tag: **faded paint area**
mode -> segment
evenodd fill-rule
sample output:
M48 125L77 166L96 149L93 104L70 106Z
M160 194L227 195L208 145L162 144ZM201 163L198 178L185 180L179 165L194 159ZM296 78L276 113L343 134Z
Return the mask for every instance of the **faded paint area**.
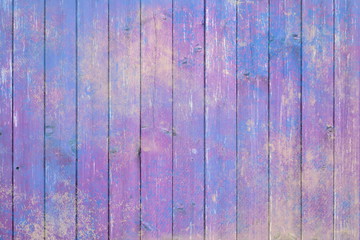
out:
M141 115L141 217L141 233L143 239L154 239L169 238L172 234L172 170L173 166L172 161L172 139L173 135L172 122L172 12L172 2L169 0L145 0L141 2Z
M288 240L313 239L357 240L360 235L360 144L360 44L360 2L356 0L325 1L321 0L127 0L3 0L0 7L0 239L65 239L224 240Z
M270 99L269 122L269 169L269 184L270 198L269 203L270 239L301 239L301 114L301 31L301 14L299 1L273 1L270 7L270 35L271 41L269 44L270 78L269 101Z
M333 113L333 90L333 71L334 67L333 62L333 9L334 7L332 2L312 1L306 1L303 1L303 25L302 74L302 150L302 220L303 238L307 239L318 238L332 239L334 235L333 229L328 226L333 226L333 199L334 195L333 190L334 184L333 180L334 154L334 141L333 130L334 124ZM318 8L318 4L322 4L322 8Z
M76 76L76 20L75 2L67 1L47 1L46 8L46 51L45 61L46 67L45 72L46 76L45 109L45 176L45 192L46 196L45 201L45 228L46 239L64 239L75 238L76 206L76 192L75 181L76 169L75 165L76 159Z
M2 1L0 8L0 14L1 18L0 25L0 94L0 170L0 200L1 204L0 211L0 236L7 239L11 238L12 232L12 180L11 176L12 168L12 140L13 136L12 127L12 58L12 20L11 1Z
M335 18L335 102L335 124L334 137L335 143L334 186L335 184L334 193L335 200L334 207L334 235L335 239L356 239L360 238L360 233L358 229L360 225L359 209L360 203L360 140L359 133L360 119L359 115L360 107L360 86L359 82L360 74L360 45L355 39L360 38L359 24L360 26L359 18L354 17L360 15L360 3L357 1L335 1L335 10L337 14Z
M173 12L174 10L173 22L173 77L173 129L175 133L173 137L173 230L174 239L203 239L204 233L204 206L203 202L204 192L204 102L204 31L204 1L195 0L187 1L178 0L174 1Z
M236 191L236 162L237 158L236 153L236 72L236 7L230 4L226 1L206 1L205 38L205 138L205 239L232 239L236 238L236 224L237 220L236 209L237 196Z
M268 14L269 10L266 1L241 1L237 8L238 21L237 28L238 37L237 54L237 82L238 86L237 97L237 156L238 154L237 175L238 180L237 185L238 192L237 195L237 230L239 239L266 239L268 235L268 220L269 222L268 210L269 206L268 201L269 188L268 187L268 151L269 146L268 131L268 95L269 91L268 86L268 79L269 75L268 70Z

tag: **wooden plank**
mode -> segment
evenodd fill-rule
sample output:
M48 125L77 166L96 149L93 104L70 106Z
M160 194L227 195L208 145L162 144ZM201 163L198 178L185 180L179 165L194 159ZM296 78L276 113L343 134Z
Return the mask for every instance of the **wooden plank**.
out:
M206 111L206 118L205 122L206 128L206 194L205 233L206 239L236 239L236 4L230 1L212 0L207 0L206 3L206 73L205 99Z
M0 217L1 221L0 226L0 237L6 239L11 239L12 235L12 157L12 39L12 28L13 24L12 17L12 0L4 0L0 6L0 84L0 160L0 200L1 204L0 211Z
M106 239L108 236L108 1L84 0L79 0L77 8L78 12L77 29L78 27L78 68L78 190L77 194L78 198L78 239Z
M24 0L15 0L14 5L14 97L13 122L14 140L14 234L15 239L42 239L44 236L44 0L38 0L30 1Z
M141 205L142 231L143 239L171 239L172 231L172 0L142 0L141 5L141 86Z
M291 0L272 0L270 3L270 43L270 103L269 107L270 119L270 140L270 190L270 239L301 239L301 136L301 42L301 6L299 1Z
M268 233L268 133L268 34L268 15L269 13L267 1L264 0L260 1L243 1L238 4L238 49L237 53L238 57L238 110L237 114L238 120L238 222L237 230L239 239L268 239Z
M303 155L302 178L302 223L303 239L333 239L333 233L333 130L333 35L333 5L332 1L315 0L303 0L302 4L303 45L302 57L303 74L302 95L303 99L302 114L302 130Z
M360 47L359 43L360 35L360 2L356 0L346 0L342 1L336 0L335 5L335 74L335 158L335 178L334 187L335 191L334 228L334 239L338 240L343 239L360 239L360 158L360 98Z
M110 0L110 72L111 100L110 109L111 113L110 120L110 210L110 237L113 239L138 239L140 232L140 1L128 0L124 1Z
M45 139L46 178L45 187L46 199L45 204L46 238L51 239L75 239L75 224L76 208L75 204L76 147L75 143L76 139L76 29L76 6L74 1L70 0L61 1L53 0L47 0L46 5L46 45L45 54L46 58L45 67L46 74Z
M203 239L204 235L204 120L204 23L204 1L192 0L184 1L178 0L174 2L173 31L174 43L173 48L174 60L173 64L174 70L174 102L173 106L174 130L174 177L174 187L173 200L174 204L173 223L174 239Z

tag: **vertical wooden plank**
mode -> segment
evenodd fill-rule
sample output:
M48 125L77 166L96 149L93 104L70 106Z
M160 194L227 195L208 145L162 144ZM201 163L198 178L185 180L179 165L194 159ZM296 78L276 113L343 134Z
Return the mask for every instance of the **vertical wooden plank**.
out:
M46 104L45 109L46 113L45 124L45 142L46 175L45 190L46 195L45 208L46 239L75 239L75 177L76 147L75 143L76 137L76 8L75 1L71 0L60 1L54 0L47 0L46 5L46 47L45 52L46 60L45 64L46 68Z
M78 145L78 239L107 239L108 235L108 1L88 0L78 0L78 46Z
M238 52L237 50L238 60L238 127L238 225L237 227L239 239L268 239L268 146L268 39L268 1L263 0L259 1L240 1L238 7Z
M335 5L335 89L335 175L335 211L334 209L335 220L334 239L338 240L343 239L360 239L360 173L360 97L360 46L359 42L360 36L360 2L355 0L346 0L342 1L336 0Z
M15 239L42 239L44 236L44 0L38 0L31 1L23 0L15 0L14 5L14 109L13 117L14 127L14 227L14 235Z
M270 219L270 239L301 239L301 179L300 175L301 165L301 107L300 103L301 91L301 5L300 1L294 0L270 0L270 7L270 97L270 104L269 108L270 114L270 146L270 211L269 215Z
M141 205L142 231L143 239L171 239L172 233L172 0L142 0L141 5L141 57L141 164Z
M111 113L110 118L110 216L111 221L110 228L110 237L113 239L138 239L140 232L140 1L127 0L123 1L111 0L109 9L110 21L110 81L111 90L110 94L111 98L110 109Z
M206 227L205 231L206 239L236 239L236 4L230 1L214 0L206 0L206 7L206 84L205 88L206 122L206 174L206 208L205 219Z
M203 239L204 235L204 120L204 23L204 2L197 0L190 0L184 1L178 0L174 1L173 32L174 41L173 45L174 63L173 61L174 73L174 138L174 195L173 222L174 239Z
M12 233L12 38L12 4L12 0L3 0L0 6L0 84L0 163L0 200L1 204L0 211L0 217L1 221L0 226L0 237L6 239L11 239Z
M333 5L332 1L316 0L303 0L303 12L302 16L303 34L303 73L302 98L303 96L302 117L303 141L302 192L303 205L302 212L302 221L303 239L333 239L333 122Z

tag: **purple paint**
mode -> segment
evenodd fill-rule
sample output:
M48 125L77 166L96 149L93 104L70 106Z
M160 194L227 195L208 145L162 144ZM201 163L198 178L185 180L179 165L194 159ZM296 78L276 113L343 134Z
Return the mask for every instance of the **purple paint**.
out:
M14 70L13 74L14 94L13 124L14 138L14 188L14 235L15 239L42 239L44 236L44 0L29 1L23 0L16 0L14 4Z
M173 200L174 204L173 209L173 235L175 239L203 239L204 233L204 24L204 5L203 1L194 0L192 1L183 1L179 0L174 2L174 20L173 35L174 39L173 52L174 57L173 66L174 72L173 89L174 93L173 112L174 123L173 126L173 154L174 168L173 177L174 181Z
M237 111L238 121L238 163L237 167L238 175L238 210L237 208L238 222L237 230L239 239L257 239L255 240L267 239L268 235L268 166L268 73L268 14L269 10L266 1L258 1L254 2L246 2L238 5L238 41L237 45L238 63L238 107Z
M173 133L172 126L172 11L171 13L172 4L171 0L143 0L141 4L141 118L141 232L143 239L171 239L172 233L172 137Z
M140 239L140 2L131 0L125 1L110 0L110 62L110 109L111 113L110 118L110 219L110 239Z
M76 169L75 165L76 159L76 47L76 6L74 1L70 0L65 1L49 0L46 3L46 44L45 55L46 72L45 141L46 180L45 184L46 197L45 201L46 239L71 239L75 238L76 219L75 183Z
M334 139L333 98L333 6L332 1L310 0L304 0L302 16L303 27L302 72L303 77L302 92L302 142L303 146L302 159L302 235L304 239L333 239L333 145Z
M345 239L360 239L360 209L359 204L360 200L360 103L360 45L356 39L360 39L360 25L359 21L360 15L360 2L355 0L337 1L334 2L336 6L335 17L335 103L335 158L334 195L335 199L334 212L334 237L336 240Z
M206 127L205 134L206 173L205 226L205 235L206 239L234 239L236 236L236 110L236 6L230 2L226 1L213 0L211 1L206 1L206 38L205 44L206 54L206 67L205 74L206 78L205 93L205 100L206 110L205 123Z
M360 168L359 122L360 68L359 27L360 7L358 1L288 0L255 1L219 0L141 0L137 1L95 0L33 0L4 0L0 5L0 164L0 239L7 239L58 239L216 239L358 239L360 226L359 210Z
M301 144L301 28L301 10L300 2L291 0L287 1L276 1L271 1L270 8L270 90L270 107L269 105L270 117L269 149L270 157L270 203L269 201L270 235L271 239L301 239Z
M78 230L77 239L106 239L108 235L108 28L108 5L107 1L84 0L79 0L77 8L78 12L77 16L78 30L78 118L78 187L77 192Z
M1 221L0 230L0 236L6 239L10 239L12 235L12 100L12 23L12 2L9 0L5 0L0 6L0 14L1 18L0 25L0 73L0 121L0 203L1 201L0 216Z

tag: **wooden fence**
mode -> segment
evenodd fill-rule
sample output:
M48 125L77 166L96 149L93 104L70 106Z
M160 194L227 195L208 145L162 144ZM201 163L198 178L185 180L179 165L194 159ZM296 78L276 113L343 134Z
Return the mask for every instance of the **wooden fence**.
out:
M288 240L293 239L316 240L360 240L360 0L12 0L0 1L0 239L106 239L243 240Z

